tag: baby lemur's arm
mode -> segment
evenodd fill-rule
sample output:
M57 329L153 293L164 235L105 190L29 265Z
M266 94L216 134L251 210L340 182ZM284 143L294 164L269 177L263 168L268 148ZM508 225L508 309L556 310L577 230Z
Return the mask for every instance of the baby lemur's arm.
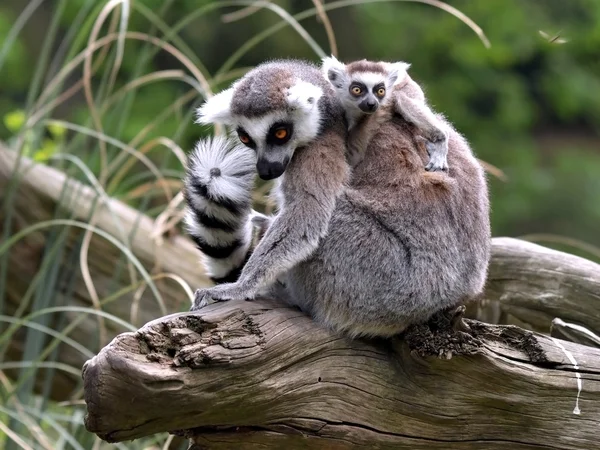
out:
M406 74L406 79L398 85L394 91L394 99L396 106L396 111L408 121L417 127L426 141L426 147L428 151L430 159L425 169L431 171L447 170L448 137L449 133L444 123L437 118L427 104L422 90L419 85Z
M325 235L338 197L343 191L349 176L349 169L345 159L345 145L343 133L330 131L325 133L307 147L297 149L287 169L281 184L285 201L282 209L273 220L244 267L237 282L197 291L194 305L196 309L214 301L252 299L263 288L274 282L278 277L297 264L308 258L317 247L321 238Z

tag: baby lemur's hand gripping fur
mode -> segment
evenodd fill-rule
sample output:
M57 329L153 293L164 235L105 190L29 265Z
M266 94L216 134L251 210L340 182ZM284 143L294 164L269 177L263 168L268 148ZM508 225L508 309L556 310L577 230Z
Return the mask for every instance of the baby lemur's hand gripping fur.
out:
M391 336L445 308L452 307L482 292L489 256L489 227L487 191L483 172L463 138L452 130L449 141L450 173L429 173L421 170L427 155L414 136L416 129L397 115L382 125L367 147L367 154L349 182L350 169L345 154L347 127L342 106L330 84L317 67L299 61L276 61L257 66L227 90L209 99L199 110L200 123L223 123L235 130L242 145L219 139L201 141L190 160L185 184L189 230L206 257L204 265L217 282L237 280L197 291L192 310L212 302L236 299L252 299L264 293L298 306L319 322L351 336ZM262 179L277 179L278 215L265 220L270 226L253 251L250 245L252 216L249 201L252 181L248 171L256 171Z
M362 60L344 64L333 57L323 58L322 69L325 76L332 84L345 109L349 124L348 153L349 162L353 168L362 160L367 143L380 124L388 120L388 115L379 114L378 119L369 121L367 126L364 119L373 114L382 106L390 102L394 103L393 111L403 116L405 120L416 126L424 138L430 159L424 168L429 171L447 170L448 136L449 131L444 121L439 119L428 106L422 88L406 73L411 64L403 62L390 63Z

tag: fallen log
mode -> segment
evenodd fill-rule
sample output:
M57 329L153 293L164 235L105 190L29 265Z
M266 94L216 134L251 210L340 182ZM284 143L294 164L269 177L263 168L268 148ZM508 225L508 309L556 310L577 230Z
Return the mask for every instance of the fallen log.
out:
M600 418L600 350L563 341L511 326L494 326L467 319L468 333L432 323L411 328L404 337L391 340L350 340L323 329L299 311L263 300L251 302L229 302L212 305L198 312L171 315L150 322L136 332L121 334L83 367L84 395L88 410L86 428L109 442L124 441L166 431L191 438L192 449L352 449L356 448L403 449L468 449L541 448L588 449L597 447Z
M581 325L593 331L600 332L600 265L580 257L514 238L493 238L492 255L484 298L489 302L497 302L497 311L511 314L532 329L549 333L553 319L558 317L565 321ZM487 322L497 322L488 316L483 315L476 317Z

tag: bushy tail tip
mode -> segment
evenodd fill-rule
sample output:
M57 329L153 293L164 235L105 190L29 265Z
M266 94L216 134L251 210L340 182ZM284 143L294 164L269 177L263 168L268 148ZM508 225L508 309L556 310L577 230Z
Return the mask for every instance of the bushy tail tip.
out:
M204 256L204 265L209 276L216 282L235 281L249 254L252 237L251 208L251 196L255 175L255 155L253 151L224 137L214 137L199 141L189 157L186 174L184 194L187 206L185 221L188 232Z

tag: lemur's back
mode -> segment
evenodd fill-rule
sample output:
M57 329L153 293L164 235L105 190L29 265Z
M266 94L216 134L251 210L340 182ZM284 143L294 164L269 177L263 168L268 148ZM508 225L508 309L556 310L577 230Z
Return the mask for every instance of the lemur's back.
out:
M426 319L437 310L455 305L480 293L484 284L490 252L490 231L487 187L483 171L462 137L452 129L449 141L449 155L450 171L430 173L422 169L428 156L423 144L416 141L414 128L398 116L381 127L370 143L363 162L354 170L350 187L339 200L326 236L313 257L290 272L289 283L298 298L305 299L311 312L328 323L348 323L348 329L360 332L360 324L364 322L363 333L377 335L394 334L402 330L406 324Z

